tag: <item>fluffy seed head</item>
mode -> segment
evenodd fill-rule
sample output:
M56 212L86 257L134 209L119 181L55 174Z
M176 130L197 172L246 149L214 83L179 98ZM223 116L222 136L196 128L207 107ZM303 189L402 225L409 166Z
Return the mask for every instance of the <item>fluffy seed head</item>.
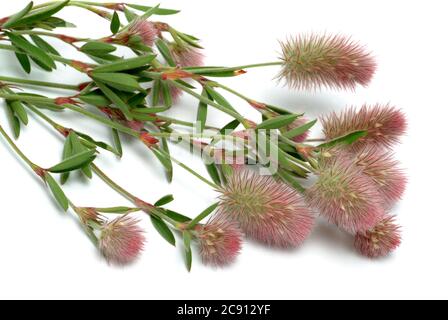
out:
M148 47L152 47L159 33L159 31L155 25L151 22L146 20L138 19L132 23L126 33L125 37L129 40L133 36L140 37L141 41Z
M399 200L400 200L405 190L407 180L403 171L399 166L398 161L394 160L392 155L389 151L379 150L375 147L367 147L356 154L356 164L361 167L366 175L373 179L383 199L386 208L389 208Z
M310 206L316 209L332 223L353 234L360 231L365 231L375 226L377 222L381 220L384 215L381 196L371 178L365 175L359 167L344 157L336 157L324 161L320 164L318 181L311 188L307 190L307 199Z
M356 234L354 243L355 247L361 254L370 258L377 258L386 256L400 246L401 242L400 227L395 222L395 218L391 216L387 216L371 229L365 232Z
M304 117L299 117L292 123L287 126L286 129L288 131L298 128L308 123L308 119ZM296 136L291 139L292 140L295 142L300 143L304 141L308 138L309 134L309 131L306 131L306 132L300 135Z
M145 238L144 240L143 231L138 225L139 221L129 216L125 215L111 221L104 225L101 231L99 242L99 247L100 251L109 263L113 263L121 265L127 264L133 262L138 257L144 246Z
M297 192L282 182L276 180L271 176L261 176L246 169L234 170L233 174L228 178L228 182L221 192L220 214L237 221L244 232L247 236L268 245L279 247L295 247L301 244L308 236L314 223L314 218L310 210L306 207L302 198Z
M354 150L359 150L365 146L390 147L399 141L399 138L406 132L407 122L403 113L398 109L389 105L381 105L377 104L372 106L364 105L358 110L352 107L347 109L339 114L334 112L327 116L321 119L325 136L329 139L333 139L350 133L355 131L364 130L369 134L350 145Z
M288 41L281 43L282 51L283 68L278 77L285 79L290 86L300 90L317 89L323 87L339 89L354 89L358 83L363 86L367 86L372 78L376 68L376 63L370 53L366 52L362 46L348 38L336 35L320 35L308 34L289 39Z
M193 47L186 46L172 45L171 48L171 54L174 60L178 66L182 67L201 66L203 65L204 55L197 49Z
M239 227L237 222L226 219L221 215L218 214L211 219L206 225L201 225L196 228L197 233L197 237L199 244L201 257L204 264L220 267L233 263L241 249L243 235Z

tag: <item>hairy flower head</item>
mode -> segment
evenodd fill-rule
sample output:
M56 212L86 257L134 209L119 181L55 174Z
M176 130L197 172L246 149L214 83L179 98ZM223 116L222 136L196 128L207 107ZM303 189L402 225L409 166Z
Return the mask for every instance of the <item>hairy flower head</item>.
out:
M367 135L354 142L351 146L353 149L358 150L366 146L390 147L399 141L399 138L406 132L407 122L403 113L398 109L389 105L381 105L377 104L372 106L364 105L358 110L352 107L347 109L339 114L334 112L327 116L321 119L324 133L327 139L334 139L348 134L355 131L367 131Z
M266 244L278 247L296 247L304 241L310 233L314 222L314 217L305 204L302 198L294 189L270 176L262 176L245 169L240 170L234 170L232 175L228 179L228 183L221 191L220 213L226 217L237 221L247 236Z
M109 263L113 263L121 265L127 264L133 262L138 257L144 246L145 240L143 235L144 231L138 226L139 221L127 215L124 215L109 222L103 225L99 241L99 247L100 251Z
M182 67L203 66L204 55L196 48L188 46L173 44L170 51L173 58L175 62L178 66Z
M132 22L127 31L126 31L121 35L116 36L118 37L122 37L126 38L126 42L131 41L133 37L137 37L142 43L149 47L152 47L159 33L159 31L156 26L152 22L145 20L141 19L137 19Z
M358 83L363 86L367 86L372 78L376 68L376 64L370 53L366 52L362 46L348 38L336 35L320 35L308 34L289 39L287 42L281 42L283 67L281 72L278 77L285 79L290 86L300 90L317 89L324 87L340 89L354 89Z
M362 170L354 164L353 160L349 160L344 157L335 157L324 161L320 164L318 181L306 192L308 202L311 206L316 209L332 223L353 234L360 231L365 231L373 227L384 215L384 210L382 205L381 196L371 178L365 175Z
M395 222L395 218L392 216L387 216L382 220L378 224L368 231L356 234L354 243L355 247L361 254L370 258L377 258L386 256L400 246L401 242L400 227Z
M399 166L397 161L393 159L393 155L387 150L379 150L375 147L368 147L356 153L356 164L361 167L366 175L373 179L383 199L386 208L389 208L399 200L400 200L405 190L407 180L403 171Z
M241 249L243 234L239 227L237 222L226 219L221 215L217 214L206 224L197 226L196 231L200 249L200 255L204 264L206 264L220 267L233 263Z

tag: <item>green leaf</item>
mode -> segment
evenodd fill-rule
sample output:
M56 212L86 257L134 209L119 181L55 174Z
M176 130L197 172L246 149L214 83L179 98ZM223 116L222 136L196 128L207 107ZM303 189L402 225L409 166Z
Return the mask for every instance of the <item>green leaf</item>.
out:
M9 17L7 21L2 25L2 28L6 29L8 28L16 22L23 18L23 17L29 13L33 6L33 2L31 1L26 7L19 12Z
M219 174L219 172L216 166L216 164L212 163L208 164L206 164L206 168L209 175L212 179L215 184L220 185L222 184Z
M43 39L37 35L30 35L31 38L36 45L40 48L52 54L60 56L59 52L56 49Z
M27 40L23 37L15 34L11 32L5 32L9 38L13 45L21 49L30 56L34 58L40 62L48 68L53 69L57 69L53 59L43 50L33 45Z
M230 103L219 93L215 90L209 86L205 86L205 88L210 97L216 102L222 106L228 109L236 112L236 111Z
M117 129L112 129L112 132L114 144L116 151L116 152L120 158L121 156L122 158L123 152L120 136L119 133Z
M111 21L110 27L110 31L111 29L112 34L116 34L119 30L121 25L119 16L117 12L115 10Z
M165 240L169 243L174 246L176 245L176 241L174 236L172 232L165 222L158 217L151 215L150 214L151 221L154 227Z
M303 193L305 190L303 186L298 182L296 178L293 177L290 173L285 170L281 168L278 169L277 175L288 184L301 193Z
M202 47L197 43L198 39L197 38L193 38L189 35L180 32L176 32L178 37L180 38L191 46L192 46L199 49L203 49L203 47Z
M102 107L107 106L111 104L111 101L104 96L104 94L102 94L100 90L96 90L82 95L78 97L80 100L88 104L89 104Z
M97 147L101 148L108 151L118 155L114 147L113 147L106 143L101 141L97 141L88 135L78 131L74 131L77 135L83 139L84 139L82 142L85 146L89 148L94 149Z
M90 41L86 43L80 48L80 51L88 54L97 55L102 55L110 53L116 51L116 47L110 44L102 42L96 41Z
M329 148L339 144L344 144L349 145L366 136L367 136L368 132L369 131L357 131L350 133L341 137L336 138L319 145L318 148Z
M171 210L165 209L164 208L165 215L173 220L178 222L183 223L191 221L191 219L190 218L176 212Z
M173 195L169 194L171 195L167 195L158 200L154 205L154 206L159 207L163 206L173 201L174 199Z
M124 59L97 67L93 70L93 74L100 73L104 73L117 72L135 69L138 68L149 65L156 57L154 54L146 54L148 55L139 56L134 58Z
M73 151L71 139L70 137L67 137L64 143L63 153L62 160L66 160L68 158L73 155ZM60 181L62 185L64 184L68 181L70 174L70 172L65 172L61 174L61 176ZM72 134L74 133L69 133Z
M276 106L271 105L267 105L268 108L273 111L281 115L293 114L293 113L289 111Z
M20 137L20 133L21 129L20 122L18 118L14 113L14 111L11 106L7 103L6 107L7 117L12 130L15 138L17 139Z
M27 14L13 23L8 26L10 28L17 27L15 26L29 25L35 22L44 20L50 17L61 10L63 8L71 1L67 0L62 2L55 2L54 4L46 6L41 9L35 10Z
M79 153L69 157L60 163L48 169L49 172L58 173L69 172L74 170L79 169L92 162L96 157L96 150L86 150L86 151Z
M223 135L227 133L228 134L230 134L232 132L239 126L240 122L237 120L233 120L224 126L219 132L219 134Z
M169 108L170 107L163 106L161 107L156 107L146 108L148 107L142 108L136 108L131 111L135 114L153 114L167 111Z
M127 92L145 91L140 85L135 77L125 73L96 73L92 75L92 79L106 84L116 89Z
M138 15L132 11L130 10L126 7L124 9L124 13L126 18L128 22L129 23L133 21L134 19L138 17Z
M166 138L163 137L159 140L161 140L161 146L163 151L168 155L167 160L169 160L169 165L167 162L167 165L165 167L165 171L168 182L171 183L173 178L173 168L172 159L171 161L169 146L167 142Z
M285 137L289 139L299 136L303 134L313 127L317 122L317 119L316 119L301 126L293 129L282 134Z
M31 71L31 64L29 58L25 53L19 52L15 52L17 59L25 72L29 74Z
M153 85L151 93L152 93L151 100L151 105L154 106L158 105L160 100L161 85L161 81L160 80L156 80ZM169 109L170 107L171 106L166 107Z
M156 41L156 45L159 51L169 66L174 67L176 67L176 64L172 56L169 48L165 41L161 39L159 39Z
M158 15L171 15L176 14L180 12L180 10L167 9L161 8L157 8L153 13L153 14ZM131 4L127 4L128 7L141 11L145 12L153 8L154 7L142 6L144 5Z
M211 214L216 210L219 205L219 202L210 206L201 213L195 218L194 218L188 226L188 229L192 229L200 222Z
M86 147L80 139L77 133L75 132L71 132L69 136L70 139L72 144L73 152L74 155L80 154L89 151L95 151L95 149L91 149ZM87 178L91 179L93 175L91 168L90 169L90 164L94 159L93 160L84 165L82 165L80 169Z
M208 105L205 103L201 101L200 100L198 107L197 116L197 120L200 124L200 132L198 133L202 133L203 132L206 125L207 115L207 109ZM204 89L201 95L207 98L210 98L206 90Z
M262 130L260 129L269 130L276 129L284 127L290 124L295 121L298 117L300 115L294 114L292 115L283 115L275 117L276 118L269 119L259 124L256 128L257 129Z
M171 91L169 85L164 81L162 81L161 84L161 88L163 99L163 104L167 107L171 107L173 103L172 100Z
M190 273L192 266L192 258L191 239L191 233L187 231L184 231L183 234L183 238L185 254L185 259L187 269Z
M169 181L171 181L172 174L173 168L172 164L171 159L155 147L154 147L150 149L160 162L166 170Z
M101 82L97 81L95 81L100 90L104 93L106 97L110 99L116 106L116 107L120 109L126 117L128 120L132 119L132 115L130 114L129 107L117 94L106 85Z
M69 202L65 194L59 185L53 177L47 172L46 171L44 178L47 183L49 187L51 192L53 195L55 199L64 211L67 211L69 207Z
M8 103L20 121L25 125L29 124L28 123L28 116L26 111L21 101L16 100L14 101L8 101Z
M140 211L140 209L138 208L123 207L119 206L120 207L101 208L95 208L95 210L101 213L120 214L124 214L132 212Z

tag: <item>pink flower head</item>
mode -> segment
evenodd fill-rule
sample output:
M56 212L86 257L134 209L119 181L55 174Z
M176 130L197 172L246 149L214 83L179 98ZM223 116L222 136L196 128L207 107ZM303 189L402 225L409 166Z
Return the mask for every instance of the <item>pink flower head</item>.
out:
M233 174L228 178L228 183L221 191L220 214L226 217L238 222L247 236L266 244L277 247L296 247L304 241L310 233L314 222L314 218L310 211L305 205L301 196L286 184L276 180L271 176L261 176L246 169L241 170L234 170Z
M237 223L229 220L220 215L216 215L205 225L198 226L196 229L200 250L200 254L205 265L206 264L216 266L224 266L234 262L241 249L243 235Z
M308 119L304 117L298 117L294 122L290 124L286 127L286 131L288 131L301 127L307 123L308 123ZM290 140L292 140L295 142L300 143L304 141L308 138L309 132L309 131L304 132L304 133L294 137Z
M144 246L145 240L143 235L144 231L138 226L139 221L127 215L125 215L111 221L104 225L101 231L99 242L99 249L108 262L122 265L130 263L134 261L138 257Z
M133 21L127 30L122 33L117 35L116 38L126 43L132 43L137 40L142 43L149 47L153 46L156 39L159 34L159 31L156 26L151 22L146 20L140 19Z
M171 46L171 54L175 62L178 66L182 67L203 66L204 55L196 48L188 46L182 46L175 44Z
M381 220L384 215L381 196L372 180L363 173L362 169L356 166L353 162L344 157L334 157L321 163L318 181L307 191L307 199L310 206L316 209L332 223L353 234L360 231L366 231L374 226Z
M398 109L389 105L381 105L377 104L372 106L363 105L359 111L352 107L339 114L333 113L321 119L325 136L329 139L333 139L353 132L362 130L367 131L367 136L360 139L351 145L356 151L363 147L368 146L389 147L398 142L400 137L406 132L407 122L403 113Z
M398 167L398 162L393 159L393 155L387 150L379 150L375 147L369 147L360 151L356 156L356 164L362 168L364 173L365 174L373 179L381 195L386 208L389 208L399 200L400 200L405 190L407 180L402 169Z
M365 232L356 234L354 243L355 247L361 254L370 258L377 258L386 256L400 246L401 242L400 227L396 225L394 216L387 216L382 220L373 228Z
M370 53L366 52L362 46L348 38L336 35L324 35L320 36L312 34L308 34L289 39L288 41L281 43L282 49L282 54L283 68L278 78L284 78L290 86L300 90L317 89L322 87L342 89L354 89L358 83L363 86L367 86L371 80L376 68L376 63Z

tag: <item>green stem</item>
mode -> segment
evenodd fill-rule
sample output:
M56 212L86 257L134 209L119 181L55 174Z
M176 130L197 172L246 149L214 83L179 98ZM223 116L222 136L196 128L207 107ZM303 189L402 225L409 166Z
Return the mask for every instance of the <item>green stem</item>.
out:
M91 167L93 172L104 181L107 185L131 202L137 205L140 199L132 194L126 190L113 180L106 174L96 165L92 162ZM176 228L179 224L178 222L166 216L163 211L151 205L151 208L144 208L149 211L149 213L155 215L160 218L165 220L171 224Z
M46 53L54 60L60 62L67 65L71 66L71 65L73 61L72 59L63 58L63 57L49 53ZM20 50L10 45L0 44L0 49L7 50L20 53ZM90 63L85 63L88 65L93 65Z
M219 189L220 187L214 183L210 181L183 163L161 149L159 147L158 152L159 152L181 167L188 172L193 175L200 180L215 189Z
M273 66L278 66L283 65L283 61L274 61L276 62L271 62L255 64L251 64L239 66L231 67L216 68L198 67L200 68L194 67L189 67L183 69L194 73L221 72L230 72L235 71L252 68L266 67Z
M19 84L23 84L35 86L40 86L52 88L64 89L69 90L78 91L79 87L76 85L71 85L59 83L41 81L28 79L23 79L12 77L4 76L0 76L0 81L5 81L11 83Z
M173 118L167 116L157 115L157 117L156 118L161 120L166 121L188 127L195 127L195 124L190 122L185 121ZM204 129L213 130L219 131L220 129L216 127L206 125Z
M219 110L231 116L236 119L241 123L246 126L246 120L243 116L236 112L232 110L230 110L211 100L199 94L187 87L182 84L172 80L166 80L169 84L182 90L193 96L203 102L209 105L214 107Z
M0 124L0 133L8 143L11 147L22 160L26 163L34 170L38 168L40 167L38 166L31 161L20 149L9 136Z

